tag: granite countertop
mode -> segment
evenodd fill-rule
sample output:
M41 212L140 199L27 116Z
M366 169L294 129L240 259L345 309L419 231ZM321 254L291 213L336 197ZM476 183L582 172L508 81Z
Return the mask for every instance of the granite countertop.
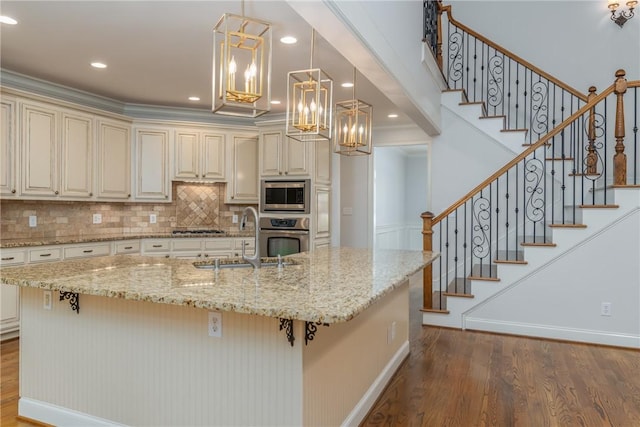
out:
M429 252L392 250L375 250L348 248L324 248L286 257L296 263L280 269L276 267L220 269L217 273L210 269L196 269L193 261L167 258L126 255L110 256L13 267L3 267L0 271L0 283L148 302L171 304L313 322L336 323L349 321L377 300L401 284L412 275L431 263L438 255Z
M125 240L148 238L221 238L248 237L254 237L254 231L249 231L216 233L178 234L172 234L171 232L161 233L133 233L111 234L85 235L54 237L28 238L20 239L0 239L0 249L13 248L17 248L33 246L41 246L62 244L85 243Z

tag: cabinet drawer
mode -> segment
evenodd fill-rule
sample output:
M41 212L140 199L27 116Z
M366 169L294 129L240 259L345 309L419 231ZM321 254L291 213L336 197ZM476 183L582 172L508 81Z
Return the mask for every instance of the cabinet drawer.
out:
M13 265L23 264L26 260L25 251L24 250L20 251L0 251L0 265L4 266Z
M47 249L33 249L29 250L29 262L45 262L58 261L62 259L62 248L49 248Z
M177 239L171 242L172 244L172 250L177 251L197 251L201 250L201 239L195 238L183 238L181 239Z
M235 249L239 249L241 250L243 246L244 246L249 249L255 249L255 239L253 238L248 238L244 239L237 239L235 242Z
M65 259L81 258L88 257L105 256L110 254L110 243L105 243L103 244L98 244L78 246L66 247L64 249L64 255Z
M143 252L166 252L170 250L170 242L167 240L151 240L143 242Z
M116 242L114 245L114 254L123 254L140 253L140 241L124 241L122 242Z
M229 250L233 249L233 239L217 238L215 239L210 239L205 241L205 245L204 249L207 251L214 250Z

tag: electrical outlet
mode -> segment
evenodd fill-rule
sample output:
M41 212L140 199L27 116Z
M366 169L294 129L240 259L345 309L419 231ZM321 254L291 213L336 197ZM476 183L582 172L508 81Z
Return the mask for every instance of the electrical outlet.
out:
M30 215L28 221L29 219L29 227L36 227L37 225L37 216L35 215Z
M52 306L52 291L48 290L45 290L43 294L43 308L46 310L51 310Z
M95 213L97 214L93 214L93 224L98 224L102 223L102 215L99 213Z
M233 214L232 219L232 223L234 224L238 223L238 216L237 214Z
M609 302L602 302L601 305L601 316L611 316L612 314L611 303Z
M155 214L150 214L149 217L149 223L152 224L156 224L157 222L157 215Z
M222 314L219 312L214 312L210 311L208 314L208 335L211 337L216 337L220 338L222 335Z

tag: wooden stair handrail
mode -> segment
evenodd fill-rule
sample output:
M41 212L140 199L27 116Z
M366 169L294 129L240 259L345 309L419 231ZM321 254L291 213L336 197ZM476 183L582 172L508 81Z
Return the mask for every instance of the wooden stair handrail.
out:
M614 92L616 85L615 83L605 89L601 94L594 96L581 108L557 126L546 135L539 140L509 162L444 211L432 219L432 226L438 223L448 216L470 199L481 190L537 149L546 143L552 138L558 134L583 114L588 113L592 106L598 103ZM627 87L640 87L640 81L627 82Z
M449 21L458 27L467 32L476 38L519 63L532 70L549 81L564 89L583 101L587 103L587 95L582 93L554 77L515 54L506 49L459 22L453 17L450 4L445 6L440 4L440 13L447 12ZM440 26L438 33L443 30Z

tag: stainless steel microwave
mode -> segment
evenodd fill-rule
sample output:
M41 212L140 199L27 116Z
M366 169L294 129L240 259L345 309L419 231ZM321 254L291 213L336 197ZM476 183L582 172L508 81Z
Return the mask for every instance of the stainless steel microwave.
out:
M264 213L303 213L308 214L310 211L310 180L294 180L283 181L271 180L262 180L261 185L260 212Z

